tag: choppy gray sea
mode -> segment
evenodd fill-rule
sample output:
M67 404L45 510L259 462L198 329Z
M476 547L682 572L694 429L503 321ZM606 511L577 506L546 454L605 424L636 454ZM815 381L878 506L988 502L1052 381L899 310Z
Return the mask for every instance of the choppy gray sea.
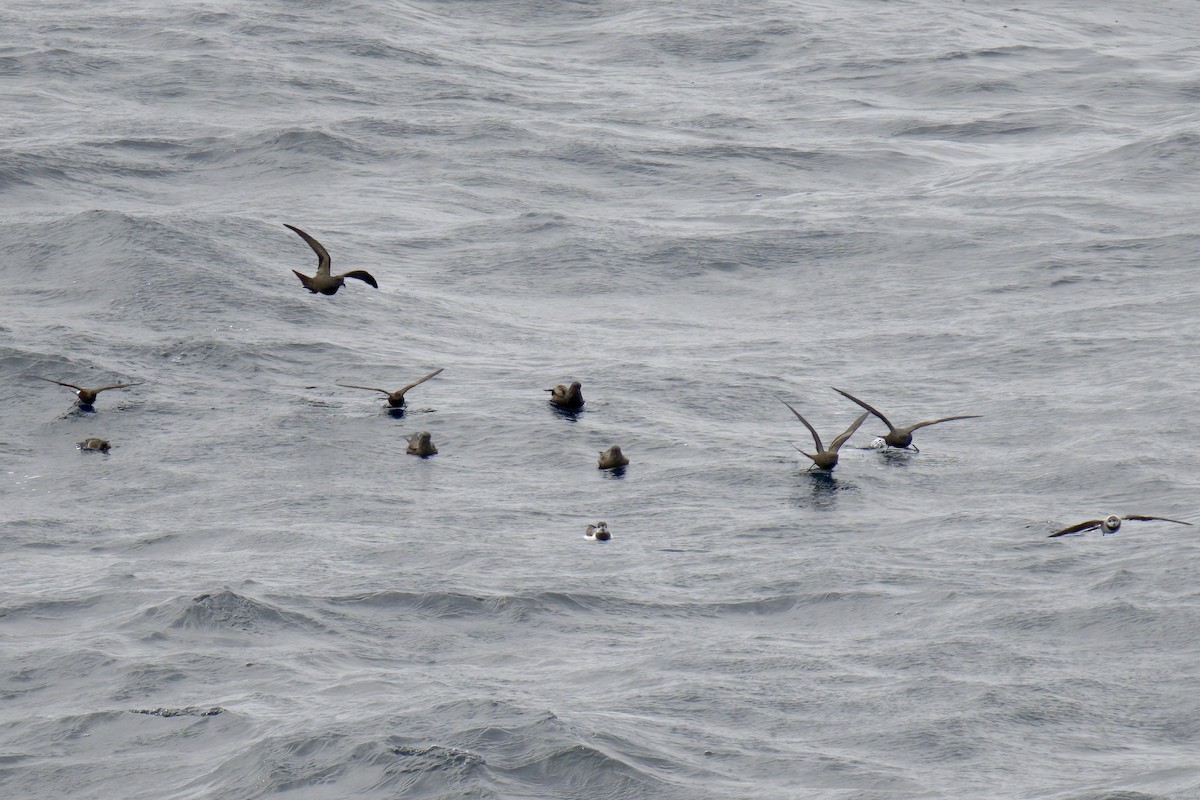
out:
M928 800L1194 800L1200 796L1200 527L1130 521L1117 533L1046 538L1054 529L1113 512L1200 521L1196 428L1200 138L1200 7L1191 2L730 1L36 1L0 7L0 279L0 796L6 799L374 798ZM812 438L779 399L792 403L828 442L860 412L830 386L856 394L902 425L945 415L983 414L918 430L919 453L871 449L885 425L871 417L847 444L832 477L807 471ZM335 271L367 269L380 288L352 280L334 297L307 294L290 270L314 271L316 256L284 223L302 227L329 248ZM337 383L395 389L439 367L445 372L413 389L404 415L389 414L380 395ZM544 389L579 379L588 404L575 416L554 411ZM89 386L128 382L81 411L70 392L39 377ZM632 461L622 475L596 469L597 452L618 442ZM406 436L427 429L441 453L425 460L405 454ZM584 526L604 518L614 535L608 543L585 541ZM108 455L75 449L89 435L111 441Z

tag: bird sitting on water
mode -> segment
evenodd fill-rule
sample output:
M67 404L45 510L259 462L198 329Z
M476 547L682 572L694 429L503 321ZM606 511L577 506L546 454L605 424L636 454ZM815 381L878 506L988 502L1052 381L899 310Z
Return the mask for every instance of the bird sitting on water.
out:
M890 430L882 437L885 443L892 447L904 449L909 448L916 452L920 452L918 448L912 444L912 432L920 428L948 421L964 419L979 418L983 415L962 415L946 417L924 421L904 428L897 428L881 413L873 407L846 392L835 387L831 387L837 392L880 419Z
M337 384L338 386L381 392L387 395L388 404L392 408L401 408L405 406L405 392L441 373L444 368L439 369L393 392L385 389L353 385Z
M1120 528L1123 520L1147 521L1154 520L1166 521L1190 526L1192 523L1162 517L1141 515L1126 515L1122 516L1110 515L1103 519L1092 519L1073 525L1050 534L1048 538L1052 538L1075 533L1081 533L1100 528L1102 535L1115 534Z
M378 289L377 281L365 270L355 270L336 275L331 275L331 259L325 248L314 238L299 228L285 223L285 227L294 231L311 247L318 257L318 267L315 276L309 277L293 269L294 273L311 293L321 293L327 295L333 295L343 286L345 278L354 278L364 282Z
M599 469L614 469L626 466L630 463L628 458L623 454L619 445L613 445L605 451L600 451L598 465Z
M602 521L595 524L589 524L586 529L585 534L585 538L589 540L602 541L607 541L611 539L611 535L607 527L606 522Z
M549 402L558 407L569 410L578 410L585 404L581 391L581 384L578 380L567 386L560 384L551 389L544 390L550 393Z
M78 405L88 407L93 405L98 394L103 391L134 386L143 385L140 383L124 383L109 385L97 388L85 388L68 383L38 376L34 376L42 380L60 385L69 388L74 389L78 399Z
M110 448L110 443L106 440L95 437L89 437L82 442L78 443L77 448L82 451L93 451L107 454Z
M839 459L838 451L860 426L868 415L866 412L861 413L848 428L834 439L827 451L824 446L817 432L798 411L785 401L781 400L805 426L810 431L817 449L817 454L809 454L797 447L795 448L814 462L810 469L832 470L837 464Z
M427 457L438 453L438 449L432 442L430 433L426 431L423 431L413 434L408 438L407 453L423 457Z

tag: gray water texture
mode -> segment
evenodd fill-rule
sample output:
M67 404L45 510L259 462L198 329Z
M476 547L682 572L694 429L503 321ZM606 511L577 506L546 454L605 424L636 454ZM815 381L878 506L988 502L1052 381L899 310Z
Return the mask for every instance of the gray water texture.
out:
M1200 522L1196 441L1200 9L1194 2L759 2L111 1L9 3L0 8L0 279L0 797L143 800L364 798L930 800L1194 800L1200 796L1200 527L1131 521L1117 533L1046 538L1056 528L1115 512ZM793 404L827 442L861 412L831 385L863 398L900 425L948 415L983 415L918 430L919 452L873 449L884 423L868 417L831 475L808 472L812 436L779 400ZM334 271L367 269L380 288L352 280L332 297L306 293L291 271L313 272L316 256L284 223L304 228L330 250ZM544 390L580 380L587 404L577 415L554 411ZM88 386L135 382L80 410L70 391L40 377ZM382 395L336 384L395 389L441 367L391 414ZM621 475L596 469L597 452L618 443L632 461ZM427 460L405 454L406 437L426 429L441 452ZM613 540L585 541L585 525L604 519ZM110 440L108 455L75 449L88 435Z

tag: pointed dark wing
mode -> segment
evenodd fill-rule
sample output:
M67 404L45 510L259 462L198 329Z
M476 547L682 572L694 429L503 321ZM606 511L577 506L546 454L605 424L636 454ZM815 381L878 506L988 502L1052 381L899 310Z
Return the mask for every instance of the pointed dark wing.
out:
M1069 534L1087 531L1101 527L1103 521L1099 519L1092 519L1057 531L1049 535L1048 538L1052 538Z
M895 430L895 428L885 416L873 407L846 392L835 387L829 387L866 410L877 417L889 427L889 430Z
M375 288L379 288L375 279L367 272L363 270L355 270L344 273L339 277L346 278L352 278L360 280L370 285ZM328 270L328 266L326 266L326 270Z
M818 452L824 451L824 447L818 434L813 427L809 424L806 419L788 403L780 398L780 401L792 411L795 415L808 429L812 435Z
M928 426L948 421L975 418L981 418L983 415L958 415L919 422L906 429L910 432Z
M801 454L807 457L815 463L816 463L816 458L811 454L807 453L793 443L787 442Z
M134 383L125 383L109 385L98 388L93 391L97 392L106 391L104 390L123 388L140 385L143 385L139 382Z
M33 377L62 386L74 389L78 391L82 391L82 387L76 386L75 385L59 381L38 376L33 376Z
M336 385L346 388L354 388L374 391L381 392L385 394L391 394L388 390L372 387L368 387L355 385L337 384Z
M402 395L414 387L436 376L442 372L445 368L439 368L439 369L426 375L423 377L401 388L398 392Z
M1154 520L1167 521L1180 524L1188 525L1192 525L1192 523L1173 519L1154 516L1136 515L1124 515L1121 519L1144 521Z
M830 446L830 451L836 453L840 448L857 430L868 416L868 412L863 412L844 432L834 439Z
M325 248L314 238L302 230L285 222L285 226L296 233L311 247L318 257L318 267L317 274L330 275L331 258ZM369 282L374 283L373 279Z

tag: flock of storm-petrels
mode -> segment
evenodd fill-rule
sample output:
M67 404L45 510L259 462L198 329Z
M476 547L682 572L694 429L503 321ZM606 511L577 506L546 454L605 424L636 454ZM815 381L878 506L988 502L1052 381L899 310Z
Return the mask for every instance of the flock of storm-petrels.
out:
M860 427L868 415L874 415L889 428L881 438L886 446L920 452L913 443L913 432L921 428L954 420L975 419L981 415L955 415L928 420L905 427L896 427L876 408L843 390L830 387L865 410L847 428L832 440L827 449L816 430L790 403L780 400L811 433L817 452L812 454L795 448L813 462L810 468L829 472L838 465L840 449ZM331 273L331 256L321 243L300 228L284 223L286 227L301 237L318 257L317 273L311 276L292 270L304 287L314 294L335 295L347 278L357 279L377 289L376 279L366 270L352 270L336 275ZM1124 520L1143 521L1164 521L1191 526L1190 522L1155 516L1131 514L1084 521L1048 534L1052 538L1099 529L1104 535L1116 533ZM579 411L584 405L581 382L575 381L567 385L558 385L545 391L550 392L549 403L567 412ZM100 392L143 385L139 382L110 384L96 388L87 388L63 381L35 376L39 379L75 390L79 407L91 410ZM336 384L343 387L385 393L390 409L403 409L406 392L441 373L440 368L395 391L357 385ZM438 451L428 431L419 431L408 438L407 453L422 457L434 456ZM631 462L616 444L599 453L598 468L608 470L621 470ZM97 437L89 437L77 445L79 450L108 453L111 446L108 441ZM604 541L612 538L605 522L587 525L585 536L590 540Z

